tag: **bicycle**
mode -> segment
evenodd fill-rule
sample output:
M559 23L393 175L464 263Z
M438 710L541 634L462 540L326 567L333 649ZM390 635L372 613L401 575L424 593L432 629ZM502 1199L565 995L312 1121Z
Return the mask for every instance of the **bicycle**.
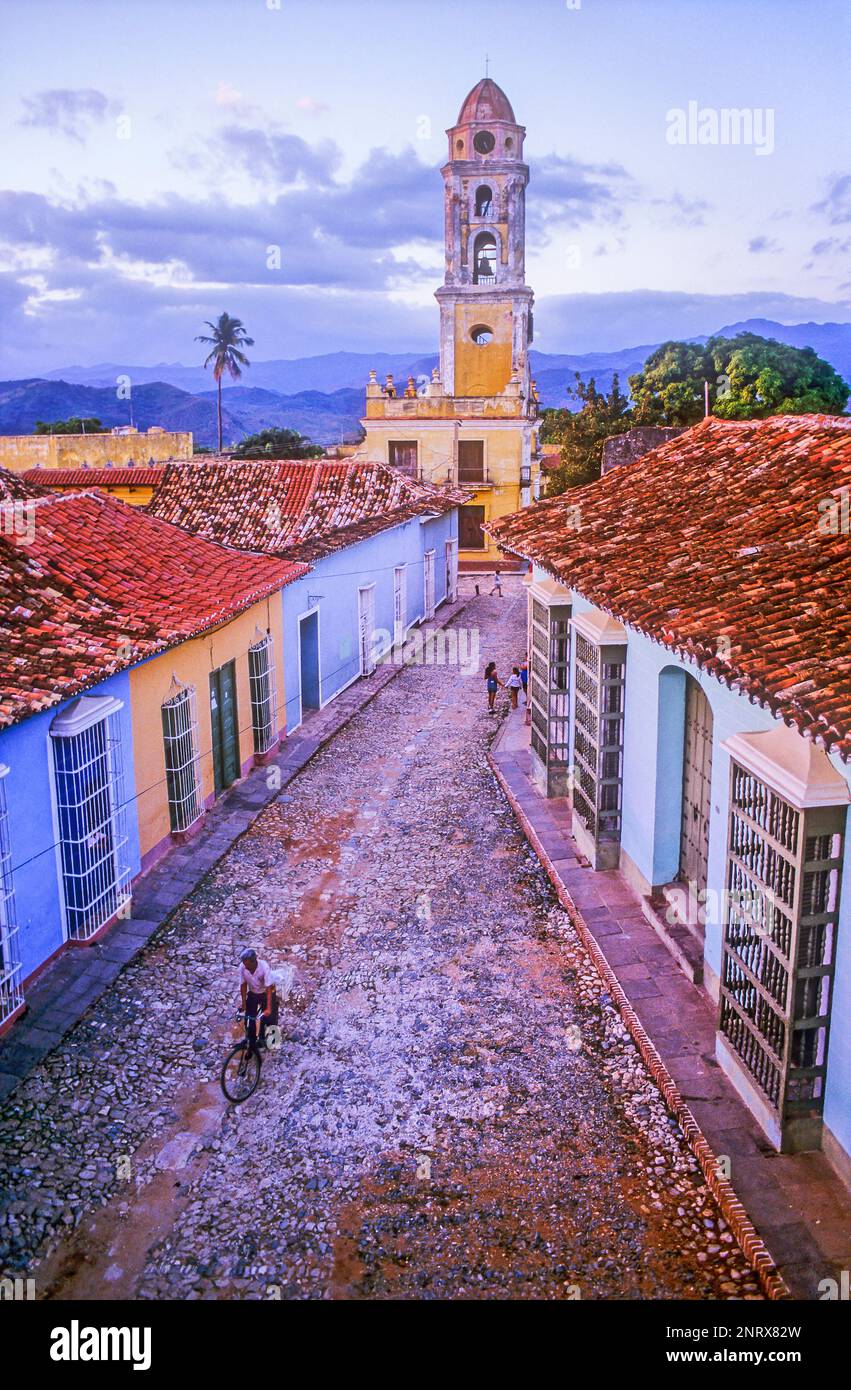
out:
M245 1037L233 1047L224 1060L220 1077L220 1084L226 1098L233 1104L240 1104L251 1096L259 1084L263 1053L269 1050L265 1035L260 1028L255 1029L251 1026L260 1019L260 1011L252 1015L240 1009L234 1017L244 1021Z

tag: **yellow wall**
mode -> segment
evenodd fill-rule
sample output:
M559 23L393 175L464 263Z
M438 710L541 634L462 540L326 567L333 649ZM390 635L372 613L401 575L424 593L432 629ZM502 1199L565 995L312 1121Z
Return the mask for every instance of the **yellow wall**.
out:
M478 304L465 301L455 305L455 395L461 397L497 395L503 391L511 378L512 366L513 311L511 302ZM489 344L477 345L470 336L472 328L480 325L488 326L495 335Z
M477 429L476 419L465 419L462 424L447 420L445 427L423 426L414 418L380 422L366 420L367 438L361 448L363 456L389 463L389 442L394 441L417 441L420 476L423 481L441 484L448 480L454 484L457 478L457 440L482 440L484 444L484 467L492 486L479 490L468 499L471 504L485 506L485 521L519 510L521 505L520 469L523 461L524 433L530 426L507 423L499 428ZM500 559L500 551L488 537L484 550L459 550L459 560L467 562L480 561L484 566ZM533 480L538 470L535 464L532 473Z
M253 758L253 745L247 651L260 632L270 629L274 640L279 730L285 726L282 607L281 595L277 592L214 631L187 642L131 670L130 679L135 771L141 853L143 858L170 834L161 708L171 691L173 673L183 684L196 686L199 749L204 801L214 795L214 781L209 683L210 672L232 660L236 661L237 714L240 731L240 762L242 767Z
M193 437L190 432L155 431L122 435L107 434L93 435L38 435L0 436L0 466L13 471L23 471L38 466L62 468L75 468L88 464L93 467L102 467L108 462L115 464L147 464L152 458L156 463L174 459L190 460L193 455Z
M121 486L109 485L99 477L92 479L91 484L86 483L83 487L88 487L108 494L135 506L145 506L152 499L155 489L151 486L134 485L130 486ZM76 493L82 490L80 484L76 484L72 487L64 485L58 488L55 484L46 484L51 490L61 494L66 493Z

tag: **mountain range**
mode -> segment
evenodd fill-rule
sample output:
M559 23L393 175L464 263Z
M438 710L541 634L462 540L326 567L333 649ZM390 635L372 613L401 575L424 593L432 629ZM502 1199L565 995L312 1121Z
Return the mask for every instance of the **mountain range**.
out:
M99 417L106 427L134 423L143 430L154 424L172 430L191 430L198 444L213 446L216 441L216 394L203 367L161 363L153 367L103 362L91 367L69 366L50 371L40 377L0 382L0 434L31 433L38 420L54 421L75 415ZM264 428L278 426L296 429L323 445L355 437L364 406L364 391L370 368L377 371L380 381L390 372L398 382L429 375L438 361L438 355L339 352L318 356L253 362L240 383L223 385L223 420L225 441L230 444ZM569 405L565 387L573 384L575 371L587 382L593 375L600 390L608 390L616 372L624 389L628 375L639 370L657 344L645 344L613 352L585 354L547 354L532 350L530 360L542 406ZM745 330L795 346L810 346L847 380L851 380L851 324L834 323L785 325L765 319L752 319L723 327L716 336L731 337ZM118 398L116 386L119 377L130 378L132 401Z

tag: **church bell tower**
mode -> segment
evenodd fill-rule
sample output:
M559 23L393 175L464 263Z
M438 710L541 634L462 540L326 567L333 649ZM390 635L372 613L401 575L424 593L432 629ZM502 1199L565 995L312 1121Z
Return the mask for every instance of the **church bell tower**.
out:
M528 350L532 337L532 291L525 283L525 193L530 170L523 160L525 129L517 123L509 99L492 79L485 77L467 96L455 126L448 130L449 158L443 169L445 212L445 284L435 293L440 306L440 372L445 391L456 397L492 396L505 390L510 382L519 383L521 401L530 403Z

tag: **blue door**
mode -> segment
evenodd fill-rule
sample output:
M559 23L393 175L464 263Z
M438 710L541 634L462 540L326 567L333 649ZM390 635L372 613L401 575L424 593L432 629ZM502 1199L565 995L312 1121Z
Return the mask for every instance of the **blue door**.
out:
M318 629L319 619L318 612L313 612L300 620L300 684L302 719L309 710L320 708L319 643Z

